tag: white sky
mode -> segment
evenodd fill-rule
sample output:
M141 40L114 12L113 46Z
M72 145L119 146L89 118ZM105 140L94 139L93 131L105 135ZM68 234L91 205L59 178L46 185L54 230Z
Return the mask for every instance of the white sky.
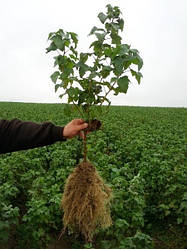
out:
M121 94L116 97L112 97L112 104L116 105L159 106L166 106L187 107L187 0L96 0L92 1L84 0L79 1L67 0L34 0L30 1L26 0L0 0L0 101L39 102L49 103L56 102L61 102L58 98L58 92L54 94L54 86L50 79L50 75L54 72L52 55L45 53L45 48L48 46L47 39L49 32L56 31L60 28L77 33L79 37L80 50L87 53L90 41L87 36L93 26L99 26L99 22L97 16L99 12L105 12L105 5L110 4L119 6L125 21L125 27L123 35L123 42L130 44L135 48L139 50L144 62L142 73L144 77L140 86L134 81L126 95Z

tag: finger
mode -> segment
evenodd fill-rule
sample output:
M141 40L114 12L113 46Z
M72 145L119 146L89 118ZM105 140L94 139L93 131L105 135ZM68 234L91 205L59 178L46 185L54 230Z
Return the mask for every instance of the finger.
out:
M81 124L85 123L86 122L82 119L76 119L75 118L74 123L78 125Z
M83 130L88 127L88 123L84 123L80 125L79 124L79 129L82 130Z

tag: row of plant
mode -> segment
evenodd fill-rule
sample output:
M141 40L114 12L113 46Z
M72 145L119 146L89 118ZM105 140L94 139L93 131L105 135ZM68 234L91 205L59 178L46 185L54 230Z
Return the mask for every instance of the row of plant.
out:
M107 184L112 188L114 196L111 205L111 213L113 225L106 230L99 230L95 236L92 244L85 244L79 233L74 234L70 229L61 239L68 242L70 248L121 248L154 248L151 232L157 222L161 221L180 225L181 229L186 225L187 216L187 199L186 136L185 124L186 120L186 109L164 108L118 107L111 107L111 112L101 120L103 124L100 130L89 134L88 139L88 159L94 161L94 165ZM41 148L2 155L0 157L0 238L1 244L14 243L14 248L45 248L59 237L62 227L62 220L63 210L59 209L66 179L78 162L83 159L82 143L80 139L75 138L68 141ZM30 120L38 122L42 122L47 120L59 125L65 124L76 116L63 117L62 105L7 103L0 103L0 116L6 119L19 118L23 120Z

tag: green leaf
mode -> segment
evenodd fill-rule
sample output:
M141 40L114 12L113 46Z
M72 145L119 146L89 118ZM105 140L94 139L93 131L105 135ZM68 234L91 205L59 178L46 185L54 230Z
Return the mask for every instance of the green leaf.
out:
M63 38L65 38L66 35L63 29L59 29L56 33L53 33L59 35Z
M124 54L128 53L129 49L130 46L126 44L121 44L120 47L119 51L119 55L126 55Z
M76 101L79 99L78 95L79 97L79 92L80 92L79 88L75 87L74 89L74 87L70 87L70 88L66 90L66 92L68 95L68 103L71 103L72 101Z
M65 47L64 40L62 40L62 38L58 35L54 37L53 36L53 41L57 48L63 51Z
M83 64L84 63L87 61L88 57L88 53L80 53L80 60Z
M81 79L83 77L87 70L87 66L86 68L83 64L82 66L80 66L79 72Z
M85 91L81 91L79 95L78 105L80 105L85 102L87 102L87 99L88 95Z
M113 69L109 66L103 66L101 73L102 77L105 78L109 75L112 70Z
M115 23L111 23L111 26L114 32L115 31L117 34L120 27L119 26L119 25Z
M98 40L103 42L107 33L95 33L96 36Z
M78 37L77 39L78 35L77 34L73 32L69 32L70 35L72 40L73 40L73 41L75 45L75 49L77 47L78 41Z
M183 219L181 218L177 218L177 224L181 224L183 221Z
M46 53L50 52L51 51L55 51L57 48L54 42L53 41L47 49L46 47Z
M96 72L91 72L89 76L89 79L92 79L96 77L97 76L101 76Z
M124 219L122 219L118 218L117 220L116 218L115 225L116 227L122 229L124 229L125 227L125 229L129 227L129 223Z
M92 46L94 49L94 51L97 56L101 56L103 52L102 47L102 43L99 41L95 41L90 45L90 49Z
M50 32L48 36L48 40L52 40L51 39L55 34L55 32Z
M105 25L105 29L106 29L108 33L110 33L112 29L112 27L111 23L106 22Z
M79 68L79 74L81 78L83 77L86 72L86 70L87 72L90 67L80 61L79 64L78 62L76 66Z
M106 4L107 9L107 13L108 15L112 13L113 9L111 5L112 4L108 4L107 6Z
M52 83L56 83L58 78L60 74L59 71L56 71L50 76L52 81L54 82Z
M120 11L119 7L117 6L116 6L112 9L114 9L114 17L117 18L118 18L121 12Z
M139 55L137 56L138 60L138 70L140 70L142 68L143 64L143 60L142 59Z
M56 84L55 87L55 91L56 93L59 88L60 86L61 88L63 84Z
M112 57L113 49L110 47L109 47L104 50L104 54L108 57Z
M111 58L113 59L118 55L122 56L127 54L129 50L129 46L126 44L120 44L116 46L117 47L113 49L114 50L111 49L109 50L113 50L112 51L112 55Z
M54 67L58 65L61 66L62 63L63 65L63 56L61 55L57 55L59 56L55 56L54 59L55 60L54 63Z
M122 32L124 28L124 21L125 20L121 19L119 21L119 26L121 30Z
M116 33L112 32L111 34L112 44L118 44L116 45L121 44L121 37Z
M101 31L105 32L105 30L100 28L97 28L95 25L91 30L89 34L90 35L95 34L95 31Z
M124 70L128 69L132 62L130 61L132 60L127 60L129 59L125 60L124 59L123 66Z
M119 78L117 82L120 89L123 93L127 93L128 88L129 84L129 82L130 82L128 77L126 76L122 76L124 77Z
M73 82L73 77L67 77L63 72L60 76L60 81L61 79L63 83L62 86L65 90L68 86L68 84Z
M59 95L59 99L60 97L61 99L66 95L66 91L65 93Z
M74 55L70 54L70 56L69 54L70 58L76 61L77 59L78 58Z
M70 49L75 56L74 57L76 61L78 53L71 45Z
M187 200L187 192L184 192L183 200Z
M140 70L141 69L143 65L143 61L139 55L134 56L136 57L132 57L131 62L136 65L138 65L138 70Z
M141 78L144 76L139 72L137 72L131 69L130 69L132 76L134 76L139 84L140 84Z
M91 30L89 34L90 35L94 34L97 29L98 31L98 29L95 25Z
M117 76L121 75L123 73L124 69L123 68L124 58L122 58L118 56L112 61L112 63L114 66L114 74Z
M99 13L98 17L103 24L104 24L107 18L107 17L104 13L100 12L102 13Z
M136 49L130 49L130 53L131 51L136 57L138 55L139 51Z
M68 69L72 69L73 68L75 64L73 60L72 62L72 60L68 58L67 61L66 66Z

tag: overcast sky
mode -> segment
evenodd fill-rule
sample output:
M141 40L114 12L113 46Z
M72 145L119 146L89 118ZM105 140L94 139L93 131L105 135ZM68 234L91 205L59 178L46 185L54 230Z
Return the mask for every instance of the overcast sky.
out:
M144 77L141 84L133 83L126 95L121 95L112 98L112 104L117 105L153 106L178 107L187 107L187 0L96 0L92 1L84 0L77 1L73 0L34 0L30 1L24 0L0 0L0 101L38 102L47 103L61 102L58 98L58 93L54 93L54 86L50 79L50 75L54 71L52 56L45 53L45 48L48 46L47 39L49 32L56 31L60 28L77 33L79 37L79 46L82 52L87 52L90 42L87 36L93 26L98 26L99 22L97 16L99 12L104 12L108 3L119 6L125 21L125 26L123 36L123 42L129 44L140 51L140 54L144 61L142 73Z

